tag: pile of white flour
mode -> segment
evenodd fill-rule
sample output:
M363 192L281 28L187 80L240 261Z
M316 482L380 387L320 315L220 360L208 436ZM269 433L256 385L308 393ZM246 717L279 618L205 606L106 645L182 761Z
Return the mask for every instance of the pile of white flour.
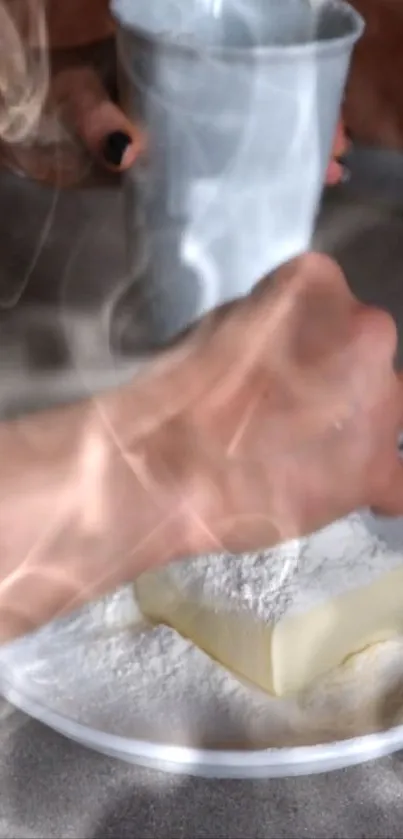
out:
M373 648L352 660L297 699L272 699L243 684L199 650L168 628L146 626L136 612L132 589L128 588L0 651L1 670L16 690L35 699L61 716L98 730L130 738L196 746L260 747L313 744L380 730L403 721L403 638ZM241 560L232 559L226 566L233 590L250 603L259 587L254 585L252 566L258 576L264 564L261 557L250 557L244 567ZM294 577L300 549L289 556L284 569L274 558L271 567L266 562L266 585L278 586L278 574L283 572L289 583ZM211 588L224 582L209 577ZM370 541L379 541L369 535L366 550L371 551ZM264 608L257 594L256 610ZM285 605L279 598L278 605L280 613Z
M400 519L400 532L392 545L389 534L396 531L396 521L378 520L366 513L356 513L334 523L309 537L288 542L263 553L243 555L239 560L230 555L202 556L192 561L174 564L169 577L189 599L216 604L222 611L247 611L263 621L274 624L289 614L306 612L328 599L372 583L383 574L403 564L403 523Z

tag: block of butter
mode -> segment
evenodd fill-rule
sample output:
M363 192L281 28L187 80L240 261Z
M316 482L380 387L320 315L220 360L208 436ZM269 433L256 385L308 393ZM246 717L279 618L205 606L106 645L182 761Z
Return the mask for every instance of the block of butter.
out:
M235 557L227 555L202 557L185 563L172 564L164 569L144 574L135 582L135 596L143 615L154 623L163 623L173 628L239 677L270 694L281 696L298 693L353 655L372 645L403 633L403 520L398 520L398 538L396 538L396 522L392 523L393 539L389 540L388 523L363 512L339 521L308 538L287 543L264 553Z

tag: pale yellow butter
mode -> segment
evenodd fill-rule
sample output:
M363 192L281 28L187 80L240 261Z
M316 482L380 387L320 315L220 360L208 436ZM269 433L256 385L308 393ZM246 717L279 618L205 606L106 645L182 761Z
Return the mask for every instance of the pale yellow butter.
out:
M273 615L273 621L265 620L252 610L235 608L229 599L229 591L222 590L221 604L205 596L201 585L180 585L181 577L171 569L143 575L136 583L136 596L141 610L152 622L168 624L242 679L252 683L266 692L279 696L302 691L321 676L340 665L345 659L371 645L403 633L403 558L398 551L389 549L369 534L368 554L364 556L365 538L365 525L354 519L336 524L306 541L297 570L289 580L284 579L280 584L291 589L281 617ZM352 557L348 560L350 536ZM242 562L242 558L233 558L232 563ZM322 564L319 556L322 549L324 553Z

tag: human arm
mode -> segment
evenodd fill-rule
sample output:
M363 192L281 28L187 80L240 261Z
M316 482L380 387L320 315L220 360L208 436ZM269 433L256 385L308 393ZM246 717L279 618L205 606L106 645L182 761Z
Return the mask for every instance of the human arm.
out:
M28 416L0 427L0 642L12 638L134 579L142 570L196 554L227 550L235 554L261 548L311 532L360 507L370 506L390 515L403 513L403 470L396 447L403 411L402 385L393 368L397 332L389 315L362 305L352 296L338 266L326 257L310 254L286 265L259 286L252 295L217 312L152 363L131 384L66 409Z
M144 569L189 554L192 548L178 494L177 463L171 474L165 474L166 432L163 427L149 427L146 377L131 385L129 398L139 435L126 444L125 437L128 424L126 391L118 390L69 407L31 415L0 425L0 457L2 464L0 480L0 642L24 633L56 616L61 615L133 578ZM172 443L168 440L167 457L172 455Z

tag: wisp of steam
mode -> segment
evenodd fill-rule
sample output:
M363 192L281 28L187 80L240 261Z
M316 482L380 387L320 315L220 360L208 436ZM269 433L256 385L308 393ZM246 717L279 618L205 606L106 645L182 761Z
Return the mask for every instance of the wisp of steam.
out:
M44 105L49 85L49 67L46 19L42 0L0 0L0 138L7 143L17 143L26 140L34 133Z

